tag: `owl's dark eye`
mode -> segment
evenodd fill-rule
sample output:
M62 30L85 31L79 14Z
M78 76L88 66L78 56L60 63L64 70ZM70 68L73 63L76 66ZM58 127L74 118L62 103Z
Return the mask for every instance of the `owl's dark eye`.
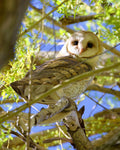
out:
M87 46L88 48L92 48L93 46L94 45L90 42L88 42Z
M78 41L76 40L71 43L74 45L78 45Z

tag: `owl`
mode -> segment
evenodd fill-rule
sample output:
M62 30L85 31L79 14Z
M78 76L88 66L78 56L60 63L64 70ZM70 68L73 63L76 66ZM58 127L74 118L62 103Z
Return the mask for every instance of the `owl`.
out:
M50 89L66 80L89 71L94 70L96 66L97 67L99 60L99 54L102 53L103 49L101 45L101 43L97 36L91 32L87 31L78 31L80 32L76 32L68 39L63 47L58 54L56 58L36 67L36 69L32 71L31 76L32 83L31 88L31 100L35 100L39 98L41 94L46 92ZM93 78L94 77L90 77L85 79L74 82L69 84L64 87L57 90L46 97L42 99L39 100L38 103L49 105L47 109L43 109L37 114L33 117L30 119L34 120L34 124L38 124L51 123L59 120L64 118L69 112L70 101L74 101L81 93L85 91L87 87L91 82ZM30 72L28 72L24 78L18 81L11 83L12 88L22 97L27 100L28 98L29 92L29 88Z

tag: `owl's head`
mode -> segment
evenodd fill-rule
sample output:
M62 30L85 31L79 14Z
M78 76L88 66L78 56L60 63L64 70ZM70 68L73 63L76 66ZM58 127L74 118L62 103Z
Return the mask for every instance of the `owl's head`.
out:
M103 49L102 45L100 41L97 36L93 33L89 31L78 31L80 32L75 32L66 42L65 44L59 53L58 56L68 56L70 55L79 57L83 58L87 58L95 56L101 53L102 53Z

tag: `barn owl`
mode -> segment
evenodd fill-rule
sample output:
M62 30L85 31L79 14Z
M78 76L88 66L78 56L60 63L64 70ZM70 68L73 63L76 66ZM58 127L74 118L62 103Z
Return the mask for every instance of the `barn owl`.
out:
M73 77L92 70L98 65L99 58L98 57L99 54L102 53L102 47L100 41L96 35L91 32L87 31L78 31L80 32L76 32L68 39L63 47L55 59L49 61L37 67L36 70L32 71L32 83L31 87L32 91L31 96L31 100L35 100L38 99L41 94L47 91L52 88L56 85L61 83L67 79L69 79ZM88 78L83 80L77 81L68 85L63 88L61 88L56 91L52 93L48 96L38 101L39 103L48 105L49 107L47 109L43 109L37 114L33 117L31 118L34 123L32 124L36 124L51 123L57 121L64 118L69 112L68 109L69 104L69 100L70 100L74 101L81 93L85 91L85 90L92 80L92 76ZM18 81L11 83L12 88L22 97L25 99L28 99L29 91L29 79L30 73L28 72L24 78Z

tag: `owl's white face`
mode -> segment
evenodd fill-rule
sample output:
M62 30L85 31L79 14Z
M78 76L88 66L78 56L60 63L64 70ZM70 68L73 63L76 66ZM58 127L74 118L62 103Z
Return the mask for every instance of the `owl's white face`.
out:
M75 33L69 38L66 49L68 53L72 54L70 55L75 55L79 57L86 58L91 57L97 55L101 52L100 42L96 35L91 32L79 31L81 32L77 32Z
M67 41L65 45L63 47L59 54L59 56L66 56L71 55L83 58L87 58L98 55L99 54L102 52L102 48L101 43L97 36L93 33L89 31L78 31L80 32L75 32Z

